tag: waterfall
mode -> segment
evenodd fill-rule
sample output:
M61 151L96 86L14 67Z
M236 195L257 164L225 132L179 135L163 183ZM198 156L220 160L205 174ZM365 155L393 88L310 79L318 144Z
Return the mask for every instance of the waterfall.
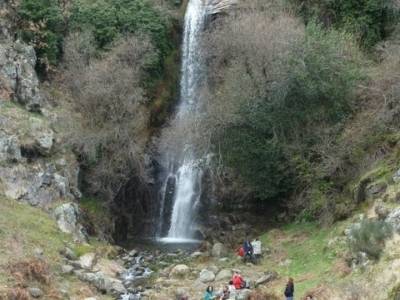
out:
M171 215L167 235L163 240L170 241L183 241L192 239L195 231L196 207L200 199L202 171L199 165L201 158L197 156L194 149L195 131L193 127L185 132L188 123L199 115L199 99L201 79L203 74L203 68L199 38L204 26L206 11L204 0L189 0L185 17L183 42L182 47L182 59L180 89L180 100L175 118L168 130L174 134L175 146L160 150L163 153L161 163L165 171L162 179L164 183L160 191L160 223L159 228L163 227L163 220L165 215ZM166 204L170 200L172 212L168 213ZM166 133L161 139L167 140L172 138Z

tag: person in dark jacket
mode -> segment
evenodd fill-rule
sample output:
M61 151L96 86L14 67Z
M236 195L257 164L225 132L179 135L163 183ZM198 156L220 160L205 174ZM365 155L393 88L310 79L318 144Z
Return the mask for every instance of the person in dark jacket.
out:
M253 247L251 243L248 238L246 238L243 244L244 256L244 261L248 261L253 262L254 260L254 254Z
M288 282L285 289L284 294L286 298L286 300L293 300L294 298L294 283L293 278L289 278Z

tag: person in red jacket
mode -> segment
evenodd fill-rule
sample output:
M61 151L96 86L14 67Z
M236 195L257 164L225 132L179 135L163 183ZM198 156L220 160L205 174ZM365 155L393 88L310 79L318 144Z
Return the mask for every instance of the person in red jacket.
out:
M234 274L232 278L233 285L235 286L235 289L241 289L245 287L245 282L243 278L238 272L234 272Z

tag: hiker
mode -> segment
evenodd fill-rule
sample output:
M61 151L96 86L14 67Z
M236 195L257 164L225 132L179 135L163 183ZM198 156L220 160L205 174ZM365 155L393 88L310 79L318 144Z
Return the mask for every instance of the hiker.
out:
M244 261L249 260L250 260L252 263L254 259L253 252L253 247L248 238L246 238L243 245L244 253Z
M239 249L238 247L237 254L238 256L243 257L244 257L245 253L243 246L242 245Z
M239 273L240 272L235 271L231 281L232 281L233 285L234 286L236 290L242 289L246 287L246 283L243 278Z
M228 286L224 286L224 288L223 289L220 297L219 300L226 300L230 299L230 293L229 288Z
M257 238L251 243L253 247L253 251L256 262L257 261L261 258L262 251L261 248L261 241Z
M234 285L232 280L230 280L229 283L228 288L231 294L232 293L236 291L236 289Z
M293 278L289 278L285 289L284 294L286 298L286 300L293 300L294 294L294 285Z
M216 299L216 296L214 294L214 290L212 286L208 286L204 295L204 300L212 300Z

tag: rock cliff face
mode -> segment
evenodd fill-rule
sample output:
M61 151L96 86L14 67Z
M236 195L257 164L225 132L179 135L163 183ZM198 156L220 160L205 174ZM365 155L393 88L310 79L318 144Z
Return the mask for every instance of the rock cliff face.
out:
M237 1L239 0L209 0L208 7L208 14L213 15L220 14L226 12L239 2Z
M1 1L0 6L1 23L0 44L0 193L12 199L28 202L33 205L45 206L56 200L63 199L73 200L80 197L80 193L78 189L78 182L79 166L73 153L59 147L59 139L53 128L51 119L52 109L46 102L40 91L38 78L35 71L36 55L32 47L12 38L11 24L7 22L7 5Z

